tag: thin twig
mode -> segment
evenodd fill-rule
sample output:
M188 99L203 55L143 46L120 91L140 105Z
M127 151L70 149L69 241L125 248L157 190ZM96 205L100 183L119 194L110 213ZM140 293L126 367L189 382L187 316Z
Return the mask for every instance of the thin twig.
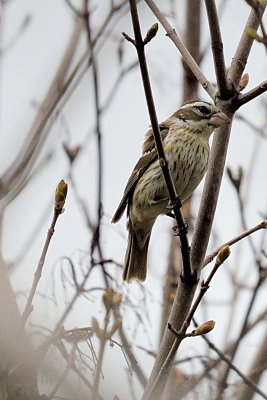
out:
M24 311L22 315L21 321L22 327L24 327L27 319L31 313L33 309L32 303L38 284L40 280L45 260L49 245L55 230L55 227L59 214L55 212L53 216L52 222L50 227L48 230L46 239L42 252L41 256L39 260L37 268L34 274L34 278L33 280L31 289L28 297Z
M96 400L100 397L98 393L101 374L103 362L105 346L106 346L107 338L107 331L109 320L109 313L107 310L104 323L103 333L100 339L100 345L99 352L97 360L97 364L95 373L94 378L92 393L92 400Z
M153 0L145 0L148 6L157 18L165 30L168 37L172 40L175 45L179 50L185 61L191 70L202 86L207 92L213 100L215 98L216 90L213 86L208 80L203 73L191 55L178 35L172 27L156 5Z
M239 107L254 99L263 93L265 93L267 90L267 81L264 81L259 85L246 93L239 96L238 101L238 107Z
M213 257L216 257L220 249L225 246L231 246L244 238L261 229L266 229L267 227L267 220L264 220L259 224L252 228L246 231L234 238L226 242L206 257L204 261L203 260L202 268L203 268L215 258Z
M70 353L68 357L66 366L62 374L59 378L55 385L50 394L47 398L50 400L54 398L55 394L57 393L60 388L64 383L71 368L73 363L75 350L75 346L72 346L71 352Z
M255 383L240 371L224 354L224 353L219 350L205 335L202 335L203 341L204 339L211 349L215 351L218 355L229 367L229 369L231 369L237 373L247 385L251 387L254 391L260 395L265 399L267 399L267 395L261 390L259 388Z
M139 381L144 388L147 382L147 379L144 373L136 359L132 351L129 343L124 331L123 326L122 324L119 328L119 333L122 344L122 348L123 350L126 354L129 360L132 369L139 380ZM114 309L115 318L117 319L121 319L119 311L119 309Z
M253 306L256 300L257 295L261 286L263 282L263 280L261 276L260 275L253 291L243 323L238 338L235 342L231 349L230 358L231 363L233 361L239 345L244 335L250 314ZM228 363L227 362L228 366L220 376L220 379L218 383L218 397L216 398L220 399L224 391L231 367L232 366Z
M251 10L247 23L244 29L240 40L231 64L228 74L228 78L232 85L234 89L238 92L238 88L240 80L243 74L251 48L253 44L254 40L252 37L247 34L247 30L250 29L257 31L259 24L259 17L261 18L263 14L267 4L262 3L258 13L255 12L255 10Z
M97 216L97 221L96 225L94 229L93 236L91 244L91 254L92 264L94 261L93 256L94 250L97 246L99 253L100 259L103 259L102 251L100 243L101 231L102 209L102 201L103 179L103 171L102 148L101 119L101 115L99 93L99 84L97 64L95 56L95 52L94 45L92 39L90 15L88 1L84 0L85 19L85 23L87 35L88 44L91 55L92 70L93 76L94 101L95 111L96 124L97 148L97 166L98 170L97 189L97 209L98 207ZM109 285L104 264L102 265L103 273L103 278L106 286L108 289Z
M218 269L223 263L225 259L223 261L220 257L221 252L219 255L216 260L215 264L210 273L207 279L201 283L200 291L199 291L198 295L193 304L183 324L181 329L181 333L185 333L196 311L199 306L202 299L209 288L211 281ZM228 256L231 253L229 252Z
M257 352L251 365L247 376L253 381L255 385L258 385L260 380L262 376L266 371L266 360L267 338L267 331L265 330L264 336L260 344L257 343L257 348L258 346ZM250 386L249 389L245 382L242 382L235 394L235 400L251 400L254 396L254 388Z
M218 89L218 97L221 98L222 93L225 99L229 92L229 86L227 81L225 64L223 48L223 44L221 36L220 27L217 11L216 5L214 0L205 0L205 3L208 17L210 32L212 53L213 51L214 64L216 73Z
M29 174L29 171L34 163L39 152L45 140L43 133L45 127L59 100L64 95L64 82L78 42L82 29L82 24L80 19L77 19L75 25L72 36L66 50L59 67L36 116L33 122L27 137L24 142L20 151L3 174L2 181L4 195L10 191L14 192L14 186L18 186L18 180L25 179L24 176Z
M40 111L37 115L31 127L27 137L21 149L16 157L1 177L0 206L5 207L16 195L24 185L31 169L36 160L39 153L58 114L62 109L83 77L91 63L91 59L88 51L81 57L67 78L66 77L67 67L71 60L70 55L77 47L77 32L82 30L84 23L81 18L77 18L77 24L72 38L54 79L40 107ZM120 3L112 7L92 40L94 46L98 43L98 51L106 42L105 33L109 27L109 34L111 29L109 26L111 22L116 23L123 13L120 14L117 12L127 4L128 0L122 0ZM103 41L99 44L100 38Z

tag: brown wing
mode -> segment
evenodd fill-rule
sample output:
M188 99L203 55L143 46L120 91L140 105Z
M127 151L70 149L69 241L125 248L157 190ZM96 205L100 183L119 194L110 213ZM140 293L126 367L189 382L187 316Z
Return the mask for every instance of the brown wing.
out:
M126 207L128 202L131 197L137 183L140 178L151 164L155 160L157 159L157 152L154 147L150 152L143 154L135 166L133 171L127 183L122 200L121 201L112 219L112 223L116 223L121 217Z

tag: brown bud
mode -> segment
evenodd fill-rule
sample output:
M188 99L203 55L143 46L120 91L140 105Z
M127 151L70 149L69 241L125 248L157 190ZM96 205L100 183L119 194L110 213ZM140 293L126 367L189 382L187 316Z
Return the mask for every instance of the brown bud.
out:
M263 38L257 34L256 30L255 30L251 28L246 28L245 31L247 35L251 37L255 40L259 42L264 42Z
M92 317L91 322L92 320L92 325L93 329L95 332L98 338L101 340L103 339L103 332L100 328L97 320L95 317Z
M61 180L57 186L55 196L54 211L57 213L61 213L63 209L65 202L67 194L68 187L67 182L66 184L64 180Z
M192 332L192 336L193 336L203 335L208 333L213 329L215 325L215 321L211 320L209 321L207 321L199 326Z
M243 178L243 171L242 167L239 167L237 174L234 174L230 168L228 166L227 168L227 172L229 179L230 177L231 182L239 193L240 189L240 188Z
M72 148L70 147L65 143L63 143L63 146L64 150L68 157L71 164L73 163L77 156L81 148L81 146L77 145L77 146Z
M151 27L147 32L146 36L144 40L144 44L146 44L152 40L156 35L158 30L158 23L156 23L151 26Z
M114 290L112 289L107 289L103 296L102 295L103 302L107 311L108 311L113 308L119 306L122 300L122 294L114 292Z
M216 264L219 265L223 264L225 261L229 256L231 252L230 247L231 246L227 245L223 247L219 250L216 260Z
M118 48L118 56L119 64L121 65L123 60L124 50L124 40L122 40L124 39L120 40Z
M118 319L114 321L111 329L109 333L109 338L111 339L112 337L119 328L121 327L122 323L121 319Z
M241 91L245 89L249 81L249 77L248 73L247 73L243 75L240 81L239 86L239 91Z

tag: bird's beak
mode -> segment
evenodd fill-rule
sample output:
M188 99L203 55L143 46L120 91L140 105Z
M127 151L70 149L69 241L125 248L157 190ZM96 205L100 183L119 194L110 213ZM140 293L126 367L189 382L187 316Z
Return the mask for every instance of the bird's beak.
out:
M214 113L210 119L210 120L209 124L217 128L230 123L230 119L222 112L221 111L219 112Z

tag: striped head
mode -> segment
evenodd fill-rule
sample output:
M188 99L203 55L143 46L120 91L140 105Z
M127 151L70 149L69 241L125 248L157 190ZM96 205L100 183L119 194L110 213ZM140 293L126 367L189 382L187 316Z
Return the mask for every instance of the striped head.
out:
M171 117L172 123L174 123L181 126L190 128L192 133L201 134L209 136L215 128L222 126L229 123L230 121L227 116L216 107L216 106L206 102L198 100L192 101L183 104L181 108L174 113Z

